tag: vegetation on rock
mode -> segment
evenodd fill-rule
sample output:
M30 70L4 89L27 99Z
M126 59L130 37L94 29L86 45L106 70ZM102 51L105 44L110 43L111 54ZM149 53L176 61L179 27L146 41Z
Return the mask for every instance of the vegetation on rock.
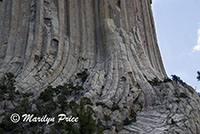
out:
M197 73L198 77L197 75L197 80L200 81L200 71L198 71Z
M67 84L61 85L54 88L52 86L48 86L43 92L41 92L38 98L34 98L32 93L27 93L15 92L14 79L14 74L8 73L1 79L0 84L1 100L8 100L11 102L15 99L16 105L13 105L13 107L8 109L2 114L3 118L2 122L0 122L0 133L30 133L34 132L35 133L44 133L44 124L36 123L28 123L20 122L17 124L12 123L9 118L12 113L14 112L22 114L27 113L34 114L34 116L40 116L47 115L51 117L56 116L61 113L68 113L68 114L79 118L79 121L76 123L72 123L62 122L59 124L55 123L51 125L51 133L61 133L63 132L71 134L91 134L95 133L102 134L103 132L103 125L99 126L101 123L101 121L94 118L94 112L91 107L93 104L89 98L85 97L81 97L81 92L84 91L83 87L78 85L74 86L75 85L71 82ZM11 93L13 99L10 99Z
M170 75L172 76L172 80L177 83L183 84L187 84L184 82L183 83L183 79L182 81L180 77L175 75Z

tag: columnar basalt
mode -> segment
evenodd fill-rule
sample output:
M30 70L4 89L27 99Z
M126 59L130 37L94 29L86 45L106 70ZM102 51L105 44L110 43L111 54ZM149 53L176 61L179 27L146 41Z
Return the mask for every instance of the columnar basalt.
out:
M157 42L155 28L151 6L151 0L4 0L0 5L0 76L2 76L7 72L13 72L16 76L16 90L24 92L36 92L41 91L49 85L55 86L72 81L81 82L75 79L77 74L86 70L88 74L87 80L82 81L82 86L87 90L83 95L90 98L95 102L103 102L107 107L96 106L94 109L98 117L102 119L103 114L109 114L112 120L110 129L105 130L105 133L147 133L149 134L168 133L195 134L200 133L200 105L198 96L192 88L186 85L177 84L173 82L163 82L167 77L162 61ZM131 114L131 110L138 114L137 121L131 124L122 125L124 120ZM120 110L113 111L108 109L117 104ZM157 78L159 85L149 82ZM184 99L183 94L187 95ZM140 110L137 110L140 105Z
M67 80L78 70L85 68L93 70L92 73L98 70L102 70L110 76L116 75L120 76L128 74L136 81L142 78L144 75L150 79L156 76L160 78L166 76L161 59L157 43L153 20L151 10L150 2L146 0L141 1L131 0L124 1L116 0L109 1L97 0L96 1L90 0L81 1L75 0L62 0L58 1L54 0L41 0L37 1L33 0L25 1L20 0L18 1L4 1L1 5L1 39L1 51L0 62L1 68L0 73L11 72L17 74L17 81L19 88L26 90L32 88L39 89L47 84L57 85ZM117 76L113 83L119 83Z

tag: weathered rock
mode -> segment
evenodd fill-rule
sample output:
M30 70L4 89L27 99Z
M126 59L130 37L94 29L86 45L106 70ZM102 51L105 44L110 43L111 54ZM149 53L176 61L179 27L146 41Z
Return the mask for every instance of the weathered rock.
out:
M17 90L25 92L33 91L36 94L49 85L56 86L73 80L78 83L83 83L83 87L88 91L83 95L91 98L95 102L100 102L105 103L106 107L100 106L92 107L103 122L103 113L111 117L110 123L102 122L105 124L109 124L110 128L104 131L106 133L117 133L124 134L128 133L149 134L170 134L168 133L195 134L200 133L200 100L194 89L186 85L177 84L173 82L160 82L156 85L152 85L148 82L156 78L162 81L167 77L160 54L157 42L154 22L151 7L151 0L6 0L0 3L0 76L2 76L7 72L12 72L17 76L16 81ZM76 80L76 74L86 69L90 73L86 81ZM128 125L123 125L123 121L131 116L132 112L137 113L136 121Z

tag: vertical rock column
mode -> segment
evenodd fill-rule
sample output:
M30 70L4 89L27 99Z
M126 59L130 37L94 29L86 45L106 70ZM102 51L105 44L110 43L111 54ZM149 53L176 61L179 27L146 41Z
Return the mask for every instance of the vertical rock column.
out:
M1 44L0 51L2 52L0 56L0 71L1 75L6 72L14 72L17 76L17 85L19 89L41 89L49 84L58 85L69 80L71 76L84 69L88 69L91 73L90 77L91 81L97 72L102 70L108 77L104 79L105 89L103 92L109 92L112 94L109 90L118 88L122 76L128 77L133 83L156 77L161 79L166 76L157 43L156 38L153 19L151 9L150 1L143 0L139 1L135 0L86 0L82 1L74 0L34 0L26 1L12 0L10 1L4 1L0 3L1 9L0 15L4 18L0 21L1 31L0 37Z

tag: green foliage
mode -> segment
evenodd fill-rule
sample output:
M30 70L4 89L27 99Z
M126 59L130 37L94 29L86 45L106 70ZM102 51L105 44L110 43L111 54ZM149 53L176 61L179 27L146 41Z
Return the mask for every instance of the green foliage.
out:
M13 91L8 93L10 94L9 95L8 100L14 100L15 98L14 92Z
M139 107L140 112L143 108L144 102L140 102L138 103Z
M49 86L40 94L39 99L44 101L45 102L54 100L53 99L53 91L51 86Z
M64 123L64 127L63 125L65 131L66 131L67 134L81 134L79 126L77 124L69 123Z
M83 72L77 73L77 77L81 79L82 81L83 84L87 79L87 78L89 75L88 71L87 70L86 68Z
M0 128L1 128L5 131L9 131L13 130L16 126L18 124L13 124L10 119L11 114L6 114L1 123L0 124Z
M61 85L57 86L57 87L53 89L56 95L60 94L62 90L66 89L65 85Z
M47 114L48 115L52 115L56 109L57 107L56 103L52 101L46 102L47 103L42 103L39 101L37 101L36 103L37 111L36 109L35 114L38 116L42 116Z
M163 97L167 96L167 94L166 93L162 93Z
M14 82L15 84L15 78L14 74L10 73L6 73L2 79L1 78L0 85L0 90L4 90L4 92L9 92L11 89L12 91L15 90Z
M198 77L197 75L197 80L200 81L200 71L198 71L197 73Z
M104 115L104 120L107 121L111 121L111 117L108 115Z
M90 98L86 97L84 97L80 99L84 102L85 105L93 105L92 100L91 102Z
M110 108L103 102L96 102L96 106L102 105L100 106L105 107Z
M58 86L55 88L58 95L61 91L62 94L67 95L73 95L71 94L77 95L81 93L82 90L83 92L84 88L82 86L78 85L74 86L73 82L68 82L70 83L65 84L62 86Z
M67 96L68 95L70 95L70 91L68 85L66 84L62 85L60 85L53 89L53 91L54 91L56 95L60 94L60 93Z
M132 110L129 116L129 117L126 118L123 122L124 125L128 125L132 123L132 122L136 122L137 113Z
M11 113L15 112L21 114L28 113L33 114L36 116L43 116L47 114L49 116L55 116L59 113L68 113L75 117L79 117L79 121L76 123L67 123L65 122L57 124L52 125L50 130L50 134L60 133L77 134L92 134L96 133L99 134L103 134L104 129L100 121L96 121L93 109L89 106L93 106L93 102L88 97L79 98L84 87L77 85L76 87L71 81L70 83L58 86L55 88L48 86L38 97L33 99L33 93L26 93L14 92L13 89L15 89L14 84L14 75L8 74L0 81L0 94L7 94L3 95L3 99L11 101L11 100L15 100L16 106L8 112L7 111L7 115L0 124L0 133L8 132L13 133L18 133L22 134L28 131L31 133L44 133L43 124L35 123L26 123L22 124L20 121L18 124L22 126L22 127L17 128L15 126L9 119ZM75 101L76 97L78 99ZM23 127L26 126L24 129ZM12 90L9 89L12 88Z
M152 86L157 86L161 83L163 82L161 81L156 77L152 80L147 82L149 82Z
M95 133L96 123L95 123L96 121L93 117L93 112L92 108L88 107L85 108L81 106L84 104L80 104L81 112L80 110L79 116L80 132L84 134L91 134Z
M21 100L20 104L16 107L14 108L13 112L19 113L22 114L30 112L31 106L29 103L28 99L25 99Z
M57 134L55 127L54 126L50 128L50 134Z
M126 118L123 122L123 125L130 125L132 122L132 120L127 117Z
M197 93L200 98L200 93L199 92Z
M72 83L71 81L68 83L63 85L65 85L65 86L70 88L71 89L75 88L74 87L73 81Z
M185 98L189 97L184 93L180 93L180 97Z
M136 83L136 87L137 89L141 89L140 85L138 84L140 83Z
M52 114L56 109L56 103L52 101L50 102L49 102L43 105L43 109L41 110L45 111L43 112L49 115L53 115Z
M77 116L79 117L79 121L78 124L74 124L68 123L65 125L65 129L66 129L68 133L72 133L73 132L77 134L91 134L95 133L96 129L96 120L93 118L94 112L91 107L85 105L88 103L88 99L84 98L81 98L80 103L81 104L77 104L75 101L71 101L69 104L70 109L71 107L72 113L72 114L76 114L73 116Z
M67 104L65 95L62 94L58 96L57 99L58 104L60 104L60 107L62 111L66 110L67 107L68 109L68 102Z
M5 76L1 78L0 83L0 101L3 100L14 100L15 98L15 87L14 82L15 84L15 78L14 74L10 73L7 73L4 75ZM6 94L8 95L5 95ZM9 97L6 97L7 96Z
M0 130L0 134L4 134L5 132L2 130Z
M69 102L69 108L71 109L72 113L73 116L77 116L78 112L79 105L73 100Z
M3 42L2 45L4 47L6 47L8 43L9 42Z
M28 97L33 96L33 93L23 93L23 97L26 98L30 98ZM17 91L17 93L18 93L18 92Z
M97 133L98 134L103 134L104 128L104 127L101 121L100 120L99 118L98 121L96 125Z
M176 123L172 118L171 120L171 124L176 124Z
M184 84L186 83L182 81L181 78L175 75L170 75L172 76L172 80L177 83Z
M132 110L130 116L133 121L136 122L137 113Z
M163 81L159 80L156 76L153 80L149 81L148 82L153 86L157 86L161 84L162 83L172 82L173 81L169 78L167 77L165 77Z
M166 77L167 78L164 78L163 82L165 83L169 82L173 82L172 81L170 78Z
M120 110L120 109L119 105L114 103L111 109L111 111L113 111Z

